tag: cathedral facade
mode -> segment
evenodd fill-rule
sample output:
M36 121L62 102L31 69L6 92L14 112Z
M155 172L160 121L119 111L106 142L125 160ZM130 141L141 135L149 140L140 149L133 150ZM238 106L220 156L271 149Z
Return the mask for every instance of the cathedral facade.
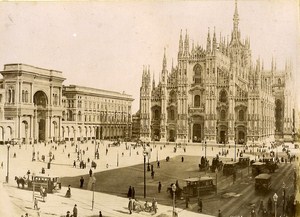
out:
M236 3L233 19L233 28L230 40L221 37L217 40L215 29L212 35L208 29L206 47L190 45L189 37L186 32L185 37L180 32L177 66L167 69L166 50L164 54L159 84L155 85L154 77L151 82L150 68L144 66L140 91L140 138L145 141L178 142L197 142L231 144L236 143L241 144L266 143L276 141L293 141L297 125L295 115L296 104L294 100L292 69L291 62L286 62L285 69L279 71L276 67L276 62L272 60L271 69L265 71L263 61L259 59L254 61L251 56L250 39L241 37L237 5Z

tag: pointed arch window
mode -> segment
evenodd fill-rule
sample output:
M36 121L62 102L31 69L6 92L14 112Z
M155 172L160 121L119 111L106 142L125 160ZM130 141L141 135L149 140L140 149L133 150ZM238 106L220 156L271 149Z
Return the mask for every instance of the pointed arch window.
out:
M201 65L197 64L194 66L193 72L194 70L194 80L195 84L201 84L202 82L202 69Z
M244 110L240 109L242 110L239 110L239 121L244 121L245 118L244 117L245 113L244 115Z
M25 102L25 92L26 91L22 90L22 102Z
M170 120L175 120L175 113L174 109L171 109L170 112Z
M225 102L223 103L227 102L227 94L225 90L222 90L221 92L220 90L219 99L220 102Z
M194 98L194 107L200 107L200 96L199 95L195 95Z
M27 90L25 92L25 102L28 103L29 99L29 94Z

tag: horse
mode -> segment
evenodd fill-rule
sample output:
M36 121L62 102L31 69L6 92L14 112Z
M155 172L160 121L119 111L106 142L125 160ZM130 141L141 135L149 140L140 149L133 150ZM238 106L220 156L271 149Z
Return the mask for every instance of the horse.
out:
M24 178L15 176L15 180L17 183L19 189L19 185L21 184L23 189L24 189L25 181L25 179Z

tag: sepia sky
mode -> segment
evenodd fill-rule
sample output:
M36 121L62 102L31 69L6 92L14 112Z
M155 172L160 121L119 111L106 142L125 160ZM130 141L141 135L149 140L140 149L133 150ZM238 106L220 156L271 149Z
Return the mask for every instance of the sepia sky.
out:
M166 46L168 67L170 70L172 59L174 59L174 67L177 63L178 41L181 28L189 33L190 47L193 41L206 48L206 39L209 26L212 33L215 26L218 41L220 32L224 36L230 35L233 25L234 1L221 1L204 0L200 1L132 1L120 2L116 1L102 2L0 2L0 68L9 63L23 63L49 69L62 71L66 80L64 84L74 84L129 93L136 99L133 103L133 113L137 111L139 106L139 94L143 65L150 65L151 71L155 76L157 84L162 65L163 51ZM290 58L293 62L296 85L300 86L299 57L299 0L252 0L250 1L238 1L238 9L240 21L239 26L242 38L249 36L251 41L252 61L259 57L264 59L264 69L270 69L272 55L277 61L277 69L284 69L285 60ZM298 94L298 106L300 101L300 94Z

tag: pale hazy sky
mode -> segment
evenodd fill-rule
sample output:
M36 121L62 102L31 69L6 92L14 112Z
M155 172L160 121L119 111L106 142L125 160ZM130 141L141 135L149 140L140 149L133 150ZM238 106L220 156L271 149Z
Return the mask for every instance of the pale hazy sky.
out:
M206 41L208 26L212 31L215 25L218 41L220 31L223 36L230 35L233 25L234 1L218 1L206 0L204 1L166 1L152 2L148 1L102 2L0 2L0 69L6 63L23 63L49 69L61 70L66 79L65 84L73 84L117 91L123 91L134 96L133 112L137 112L139 105L139 91L143 65L150 65L151 71L155 73L157 83L162 64L163 51L166 46L168 66L170 70L172 57L176 66L177 62L178 43L180 31L187 29L191 42L206 47ZM253 0L251 1L238 1L238 9L240 21L239 25L242 38L249 36L251 40L251 46L253 61L259 56L264 59L265 70L269 68L272 56L277 59L277 68L284 68L286 57L293 60L295 79L298 86L300 85L299 64L299 39L299 5L298 0Z

